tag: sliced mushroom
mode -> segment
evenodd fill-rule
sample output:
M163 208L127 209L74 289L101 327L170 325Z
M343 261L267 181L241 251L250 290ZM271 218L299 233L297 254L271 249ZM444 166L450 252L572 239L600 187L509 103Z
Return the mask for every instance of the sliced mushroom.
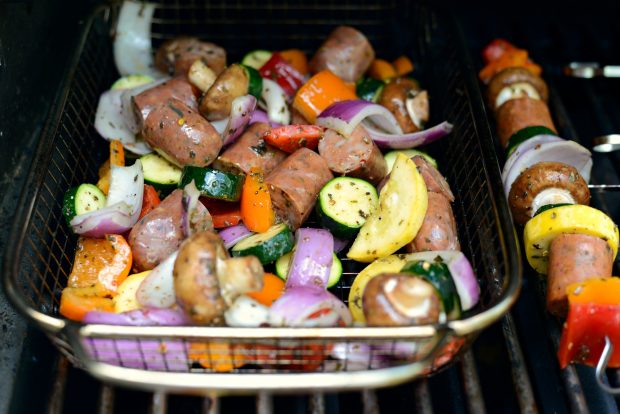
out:
M438 322L441 312L440 301L436 290L431 284L423 279L410 274L394 273L383 273L371 279L364 291L363 298L363 310L368 326L403 326L434 323Z
M388 109L395 117L404 133L416 132L420 129L412 119L407 108L406 102L408 98L412 98L421 92L419 85L415 80L404 77L400 77L392 80L386 84L382 92L378 103Z
M224 70L217 78L213 84L202 97L199 106L199 112L210 121L215 121L223 119L230 115L231 108L233 99L248 93L249 79L245 69L241 65L233 64Z
M425 90L418 93L410 92L406 100L406 105L407 111L411 119L418 129L423 129L425 124L429 119L429 107L428 92Z
M564 203L589 205L590 193L586 182L576 169L572 166L557 162L540 162L522 172L512 185L509 195L509 204L516 223L524 225L535 214L536 210L544 205Z
M548 88L544 80L540 77L521 67L509 67L496 74L491 80L488 87L486 96L489 107L495 110L508 100L528 95L530 98L539 99L546 102L548 101Z
M221 325L224 321L224 313L239 295L262 288L263 268L257 258L250 256L239 258L230 258L220 237L215 233L207 231L194 234L181 245L174 267L173 273L176 296L179 304L195 322L200 324Z

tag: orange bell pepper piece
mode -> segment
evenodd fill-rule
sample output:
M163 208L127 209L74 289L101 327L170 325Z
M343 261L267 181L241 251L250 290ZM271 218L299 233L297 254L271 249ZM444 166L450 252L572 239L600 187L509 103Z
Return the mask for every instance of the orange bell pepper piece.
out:
M306 119L311 123L315 122L318 115L325 109L332 104L340 101L357 99L355 92L350 89L344 81L328 70L323 70L312 77L297 91L293 103L293 107Z
M191 361L198 362L202 367L213 370L217 372L229 372L236 368L243 366L248 358L243 352L246 347L242 345L232 345L228 343L213 342L207 343L191 342L189 345L188 356Z
M146 184L144 184L143 200L142 205L141 211L139 216L139 220L143 218L149 212L159 205L161 201L159 196L157 192L153 186Z
M257 232L266 232L275 222L275 214L272 206L270 194L264 180L263 174L259 171L255 169L251 169L251 173L247 175L243 186L240 205L241 216L244 224L250 231Z
M239 203L234 203L210 199L202 197L200 200L210 213L212 218L214 228L219 229L237 225L241 220L241 212Z
M130 271L132 263L132 253L130 247L124 237L120 235L106 235L104 239L88 238L80 238L78 244L73 267L69 277L68 288L83 288L92 287L98 297L110 297L115 295L119 285L124 281Z
M538 76L543 72L540 66L530 61L528 57L528 51L521 49L513 49L506 51L497 59L486 65L479 73L479 77L485 84L489 82L494 75L504 69L511 67L523 67Z
M289 50L279 51L280 56L301 74L306 75L309 71L307 58L304 52L298 49L287 49Z
M573 362L595 366L600 358L605 344L606 335L615 347L607 367L616 368L620 367L620 305L620 279L615 277L607 279L592 279L585 282L571 284L567 289L569 308L567 319L564 325L558 353L559 362L562 368Z
M372 61L372 62L367 72L369 77L380 80L385 80L393 78L397 76L397 72L393 65L389 62L381 59L376 59Z
M316 125L286 125L274 128L265 133L264 138L267 143L276 147L288 153L292 153L301 148L304 147L314 150L317 148L319 141L323 136L324 132L324 128Z
M401 56L392 62L392 64L398 76L403 76L413 72L414 66L412 62L407 56Z
M273 302L279 298L284 292L285 283L282 279L275 275L271 273L265 272L263 282L263 287L261 291L250 292L245 294L260 303L266 306L271 306Z
M110 180L110 166L125 166L125 161L124 150L123 146L121 142L117 140L111 140L110 143L110 157L100 168L98 172L100 178L97 184L97 186L103 193L107 195L109 190Z
M60 314L69 319L77 321L82 321L85 315L91 311L97 311L114 312L114 304L112 299L108 298L104 298L97 295L97 289L93 287L75 288L68 287L63 289L61 297L59 310Z

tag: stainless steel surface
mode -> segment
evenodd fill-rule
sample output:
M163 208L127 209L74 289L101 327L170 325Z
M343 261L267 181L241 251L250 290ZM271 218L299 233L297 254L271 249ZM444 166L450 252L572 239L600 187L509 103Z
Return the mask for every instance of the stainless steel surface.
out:
M564 67L564 75L579 78L584 78L588 79L596 77L615 78L620 77L620 66L610 65L602 66L596 62L571 62L570 64Z
M592 139L592 147L593 151L600 152L611 152L616 151L620 149L620 134L609 134L607 135L599 136Z

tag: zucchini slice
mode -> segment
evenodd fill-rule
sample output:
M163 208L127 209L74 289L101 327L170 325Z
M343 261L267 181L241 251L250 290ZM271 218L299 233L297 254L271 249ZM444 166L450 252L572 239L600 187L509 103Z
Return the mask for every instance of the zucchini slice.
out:
M266 50L262 50L258 49L260 50L255 50L248 53L244 56L241 62L244 65L258 70L272 57L272 52Z
M393 166L395 161L398 154L401 153L405 155L409 158L419 155L423 157L433 166L437 169L438 167L436 160L424 152L418 150L412 149L406 149L404 150L399 150L391 151L385 154L384 158L386 162L388 173L391 172Z
M98 210L104 207L106 203L106 196L99 188L91 184L82 184L69 190L64 194L62 212L68 224L76 216Z
M451 274L446 264L442 262L432 262L424 260L407 262L401 270L401 272L414 274L426 280L434 286L440 297L445 314L449 320L458 319L461 314L461 308L459 296Z
M215 169L190 166L185 166L182 173L179 188L189 184L193 179L197 188L200 192L202 196L209 198L227 201L238 201L241 196L245 176L241 175L237 175L220 171Z
M132 74L120 78L113 83L111 87L112 90L123 89L129 89L137 87L154 81L154 78L148 75L140 74Z
M337 177L328 182L320 191L318 203L316 203L316 212L321 225L332 232L336 237L347 239L354 238L366 221L366 218L378 207L378 196L375 187L370 183L357 178L345 177Z
M286 282L288 273L290 266L290 262L292 258L293 252L290 252L277 259L275 266L276 275ZM327 285L327 288L330 288L336 285L339 281L342 275L343 270L341 261L334 252L333 254L333 261Z
M164 194L168 194L178 187L181 179L182 170L159 155L155 153L151 153L141 157L140 160L142 164L145 184L151 185L157 190Z
M247 93L259 99L261 98L263 86L263 79L260 74L255 68L242 64L241 66L245 69L249 82L248 87L248 91Z
M385 82L375 79L371 78L362 78L357 82L356 87L356 93L359 97L361 99L376 103L379 99L384 88Z
M293 234L286 224L282 223L273 226L263 233L259 233L251 236L237 243L231 250L232 256L247 256L252 255L257 257L263 265L274 262L277 259L292 250L295 244Z

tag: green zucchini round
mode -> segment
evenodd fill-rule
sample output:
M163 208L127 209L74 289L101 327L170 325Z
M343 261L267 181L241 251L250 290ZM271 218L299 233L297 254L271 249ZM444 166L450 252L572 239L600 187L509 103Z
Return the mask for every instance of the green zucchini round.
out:
M72 188L66 192L63 198L63 203L62 212L68 225L75 216L98 210L104 207L106 203L106 196L99 188L92 184L82 184L73 188Z
M209 168L205 168L192 166L185 166L182 173L179 186L182 187L189 184L193 179L197 188L200 192L202 196L209 198L234 202L239 200L241 196L245 176L241 175L237 175Z
M263 233L258 233L242 240L232 247L231 252L232 256L256 256L263 265L271 263L292 250L294 246L294 239L293 234L287 225L283 223L273 226Z

